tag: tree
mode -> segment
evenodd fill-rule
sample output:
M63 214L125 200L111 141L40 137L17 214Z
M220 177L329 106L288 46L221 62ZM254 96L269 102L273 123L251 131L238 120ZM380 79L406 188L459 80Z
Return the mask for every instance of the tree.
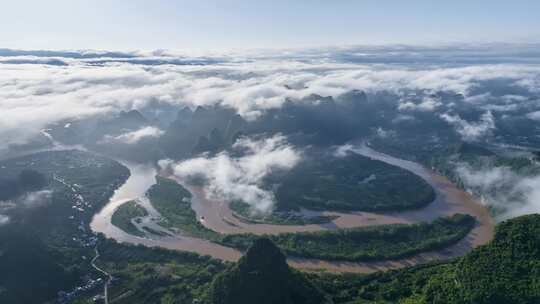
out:
M44 175L34 170L30 169L25 169L20 172L18 179L20 190L25 192L28 191L35 191L40 189L46 186L47 181Z

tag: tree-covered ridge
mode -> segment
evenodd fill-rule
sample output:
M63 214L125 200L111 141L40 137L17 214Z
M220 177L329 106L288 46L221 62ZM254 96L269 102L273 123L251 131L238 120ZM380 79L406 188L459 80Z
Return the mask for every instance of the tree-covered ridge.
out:
M100 253L99 265L111 273L115 279L109 290L109 302L121 304L148 303L179 304L186 304L199 303L208 289L214 277L225 269L227 265L218 260L192 253L116 243L114 240L100 239L99 249ZM94 303L89 296L87 300L82 298L81 303Z
M521 217L501 223L497 228L494 241L489 245L477 249L458 261L455 267L455 273L456 287L461 290L459 294L454 294L454 300L466 302L489 303L525 303L540 302L540 215L536 214ZM437 293L441 293L439 288Z
M40 188L48 191L47 200L39 199L14 199L16 207L6 212L12 217L14 224L31 221L33 225L20 225L22 227L40 235L52 244L56 242L58 246L62 246L63 242L71 242L76 231L80 231L79 226L85 227L90 221L92 217L108 200L116 188L126 180L130 173L128 169L119 163L109 158L86 152L75 150L67 151L50 151L37 153L6 160L0 162L0 176L9 179L15 179L23 173L29 171L34 171L46 178L45 186Z
M255 241L239 262L230 269L216 276L208 292L207 302L214 304L249 304L253 303L266 304L309 304L328 303L324 294L320 291L300 273L289 268L284 255L270 240L262 238Z
M420 177L404 169L387 164L383 162L352 153L339 157L328 155L318 155L299 164L289 172L278 178L279 186L276 192L277 210L297 210L301 208L316 210L341 210L348 211L353 210L370 211L399 210L422 207L435 199L435 193L432 187Z
M323 289L332 294L336 303L473 303L477 304L532 303L540 303L540 231L540 215L534 214L512 219L497 225L494 240L488 244L475 249L463 257L452 262L432 265L424 265L386 272L381 272L366 276L343 277L339 276L314 276L313 278Z
M14 225L0 227L0 302L17 304L32 303L42 303L47 300L53 300L58 290L67 290L80 280L81 269L78 265L72 264L69 257L59 257L59 251L49 246L33 233Z
M0 177L0 200L8 200L13 199L27 192L40 190L47 185L47 180L45 176L39 172L31 169L22 169L16 177L8 178Z
M81 151L48 151L0 161L0 175L7 179L20 179L29 170L38 174L31 173L30 177L44 176L46 183L37 193L31 187L22 195L2 204L2 213L10 217L11 221L6 225L0 227L0 251L3 255L0 259L0 285L5 287L0 287L0 303L41 303L54 300L60 290L69 291L79 284L83 284L94 274L90 264L90 258L94 253L93 249L95 239L88 226L92 217L108 200L116 188L126 180L129 175L129 170L114 160ZM30 178L30 181L38 181L38 178Z
M312 296L291 303L345 303L349 304L384 303L478 303L482 304L537 303L540 298L539 278L540 248L540 215L531 215L509 220L499 225L494 240L487 245L475 249L464 257L448 262L430 264L366 275L356 274L305 273L285 268L283 254L267 240L240 260L238 264L226 264L194 254L118 244L113 241L106 240L100 246L103 256L102 264L118 278L112 286L110 292L116 303L288 303L280 297L289 293L291 287L296 287L300 290L308 290ZM267 289L267 282L274 282L279 289ZM226 292L235 289L234 295Z
M475 225L475 219L469 215L457 214L450 217L438 219L430 223L381 225L370 227L322 231L316 232L288 233L266 236L271 240L287 254L291 256L329 260L354 261L387 260L410 256L417 253L446 247L457 242L467 235ZM258 237L252 234L225 235L221 240L223 244L244 250L250 246Z

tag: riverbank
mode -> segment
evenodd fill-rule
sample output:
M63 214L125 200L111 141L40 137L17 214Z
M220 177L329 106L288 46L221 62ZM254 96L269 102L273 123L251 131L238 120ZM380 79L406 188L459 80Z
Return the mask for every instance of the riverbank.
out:
M343 272L357 272L366 273L415 265L438 260L445 260L462 255L476 247L487 243L492 238L494 223L489 214L488 210L470 195L452 184L447 178L440 176L416 163L399 159L376 151L364 145L351 148L352 152L396 166L410 171L427 181L436 191L436 199L429 205L421 209L398 212L379 213L363 212L344 213L304 211L317 214L336 217L333 221L323 224L301 225L275 225L247 223L236 218L226 202L208 199L202 188L188 187L192 195L192 207L203 225L207 228L223 234L247 233L260 234L275 234L361 227L389 224L406 224L433 220L440 217L461 213L473 216L477 219L477 223L471 232L459 242L445 249L421 253L408 258L378 262L334 262L319 260L288 258L289 264L295 267L308 270L321 270ZM101 233L120 242L194 252L227 261L235 261L242 255L239 251L202 239L174 234L167 236L138 237L126 233L111 224L110 219L116 208L126 201L141 197L155 181L155 169L142 170L136 165L126 163L133 175L122 187L117 190L107 206L94 216L91 226L93 231Z

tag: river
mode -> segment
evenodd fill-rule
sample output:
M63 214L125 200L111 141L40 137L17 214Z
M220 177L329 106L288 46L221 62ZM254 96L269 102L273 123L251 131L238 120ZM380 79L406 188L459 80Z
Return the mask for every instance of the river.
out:
M384 224L411 223L422 221L430 221L442 216L447 216L457 213L469 214L477 218L478 222L474 228L464 239L446 249L418 254L408 258L378 262L334 262L296 258L288 258L289 265L303 269L322 269L339 272L357 272L366 273L409 266L436 260L444 260L465 254L473 248L486 243L493 237L494 223L487 209L468 193L458 188L449 180L416 163L404 160L378 152L365 145L358 145L351 150L361 155L409 170L427 181L436 190L436 199L424 208L400 212L379 213L363 212L344 213L303 211L315 215L336 215L336 219L326 224L297 226L291 225L249 224L234 218L227 202L208 199L202 188L187 187L193 193L192 206L198 218L205 218L200 222L210 229L224 234L239 233L272 234L287 232L294 232L361 227ZM194 252L229 261L236 261L241 255L240 251L201 239L172 234L168 236L139 237L128 234L111 224L111 216L119 206L129 200L141 199L141 205L148 209L148 204L143 195L155 182L156 169L150 166L121 162L131 170L131 175L123 186L117 189L107 205L95 215L91 223L92 230L103 234L120 242ZM153 229L164 229L147 219L145 223ZM150 210L150 219L160 216L154 210Z

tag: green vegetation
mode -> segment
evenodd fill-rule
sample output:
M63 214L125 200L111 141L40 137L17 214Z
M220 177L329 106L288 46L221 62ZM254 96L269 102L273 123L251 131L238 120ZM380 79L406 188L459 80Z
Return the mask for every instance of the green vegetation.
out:
M247 252L235 266L216 276L208 293L208 302L214 304L250 304L254 303L263 304L305 304L328 303L324 294L320 291L300 273L290 269L283 254L270 240L262 238L255 241Z
M108 200L116 188L126 180L129 175L129 170L117 162L103 157L80 151L51 151L0 161L0 177L10 180L26 180L27 190L42 189L50 191L50 195L45 198L30 202L24 200L24 196L13 198L13 204L4 204L2 212L10 217L10 223L0 227L0 303L41 303L54 300L60 290L69 291L79 284L83 283L88 275L97 275L89 264L93 254L94 235L89 231L88 224L93 216ZM39 173L22 173L29 170ZM44 184L40 176L46 177Z
M12 225L0 229L0 303L41 303L46 300L55 298L58 290L66 290L72 288L74 282L78 282L81 274L81 267L76 264L68 265L74 256L62 258L57 257L59 251L49 247L35 235Z
M7 200L15 198L20 195L26 192L36 191L42 189L47 185L47 181L44 175L34 170L30 169L23 169L16 178L8 179L4 177L0 177L0 200Z
M289 269L284 262L284 256L267 240L251 249L237 264L228 265L212 259L194 254L139 246L122 245L109 240L100 240L100 264L116 278L109 291L113 303L206 303L210 304L227 303L331 303L339 304L396 303L445 303L472 304L539 303L540 296L540 215L529 215L507 221L497 226L495 238L492 242L450 262L422 265L401 269L364 275L359 274L304 273Z
M328 260L359 261L394 259L409 256L421 252L443 248L455 243L465 237L475 225L475 219L468 215L457 214L450 217L438 219L430 223L384 225L362 228L323 231L317 232L289 233L267 236L281 248L287 254L293 256ZM225 245L241 249L247 249L258 237L252 234L226 235L221 241Z
M146 226L143 226L142 229L148 233L151 234L158 236L168 236L171 235L167 232L160 230L154 229L150 227Z
M384 225L374 227L299 233L286 233L277 235L267 236L273 241L287 254L293 256L331 260L358 261L393 259L412 255L417 253L446 247L460 240L473 228L475 221L471 216L457 214L448 218L441 218L431 223ZM206 228L196 220L196 216L189 203L190 193L175 181L161 177L157 177L157 183L149 190L147 194L151 202L164 218L162 225L169 228L174 228L191 235L208 239L235 248L246 250L258 236L250 234L221 235ZM148 232L161 235L153 231Z
M526 157L522 155L511 156L499 155L483 147L468 143L461 143L450 147L442 153L433 156L427 161L427 165L434 168L460 185L463 184L456 172L456 165L458 164L470 166L473 169L479 170L489 168L499 168L503 167L511 169L514 172L523 176L535 176L540 174L540 167L535 163L534 159Z
M412 255L421 252L443 248L461 240L473 227L476 221L471 216L457 214L448 218L441 218L431 223L384 225L373 227L299 233L290 233L268 236L274 242L287 254L293 256L331 260L356 261L381 260L399 258ZM195 212L191 208L189 200L191 194L175 181L161 177L157 177L157 183L151 187L147 194L152 204L164 218L162 225L169 228L174 228L190 235L206 238L224 245L244 250L251 246L257 236L252 234L221 235L206 228L197 221ZM127 217L128 224L132 224L129 220L135 216ZM161 235L153 231L148 232Z
M258 215L252 213L248 204L240 201L235 201L230 203L230 208L235 212L232 214L240 220L248 223L257 224L289 225L298 225L321 224L328 223L338 217L336 216L317 216L309 217L292 213L294 212L273 212L268 215Z
M151 203L158 212L162 215L164 219L161 223L164 227L171 228L175 228L184 233L191 236L201 237L212 240L218 238L219 235L215 232L206 228L197 220L195 212L191 209L191 193L186 189L174 181L163 177L156 176L157 183L148 190L147 195Z
M138 303L196 303L209 288L210 283L215 275L224 270L226 265L217 260L191 253L139 246L119 244L114 241L102 239L99 247L101 255L98 264L112 274L115 279L109 290L109 298L111 303L125 304Z
M432 155L430 159L426 161L426 165L432 168L442 175L446 176L458 186L472 192L478 197L483 197L488 201L504 199L507 204L489 204L490 211L495 217L513 208L519 208L519 204L523 203L527 196L522 189L516 188L519 179L534 178L540 175L540 165L528 154L523 152L498 154L478 145L469 143L462 143L451 147L440 154ZM498 173L497 181L485 181L485 183L474 182L474 179L468 179L469 173L473 175L485 173L486 172Z
M337 210L348 211L352 210L369 211L399 210L422 207L431 202L436 197L433 188L418 176L406 170L356 154L350 153L343 157L319 156L315 159L303 162L284 176L277 177L275 182L281 184L276 192L277 206L278 210L296 210L303 208L314 210Z
M288 268L281 253L267 240L258 245L234 266L195 254L120 244L101 238L98 242L101 255L97 263L116 278L108 291L114 303L250 303L398 303L540 303L540 215L528 215L498 224L493 242L449 263L438 263L367 275L305 274ZM112 160L82 152L65 151L41 153L0 162L0 173L3 178L16 180L23 170L33 170L46 178L45 185L33 189L52 190L49 202L23 209L16 198L13 205L2 205L2 211L11 217L10 223L0 228L0 303L41 303L54 301L59 290L70 291L87 277L103 276L89 267L95 242L87 227L92 216L107 200L128 175L127 169ZM373 259L373 252L386 257L415 251L420 246L448 246L437 242L452 241L453 236L468 232L473 222L470 217L457 215L453 217L416 225L395 225L365 229L360 232L352 230L277 235L269 237L287 252L305 250L323 258L325 253L339 259L355 256L357 250L365 253L364 258ZM173 207L185 203L190 214L180 213L187 217L177 221L179 229L191 226L196 220L195 215L176 187L164 179L152 196L161 205L169 206L170 213L178 213ZM250 236L225 236L236 240L238 247L246 248L253 240ZM97 289L91 294L82 294L79 303L89 303L92 295L101 291Z
M134 201L130 201L123 204L116 209L111 219L111 223L121 229L127 233L138 236L144 236L144 233L137 229L137 227L132 223L132 219L139 217L143 217L148 215L147 211L143 207L139 205Z
M495 304L514 303L523 304L540 302L540 231L540 215L534 214L509 220L498 225L494 239L491 243L473 250L468 254L449 263L424 265L386 272L380 272L364 276L310 275L314 282L333 297L335 303L458 303Z

